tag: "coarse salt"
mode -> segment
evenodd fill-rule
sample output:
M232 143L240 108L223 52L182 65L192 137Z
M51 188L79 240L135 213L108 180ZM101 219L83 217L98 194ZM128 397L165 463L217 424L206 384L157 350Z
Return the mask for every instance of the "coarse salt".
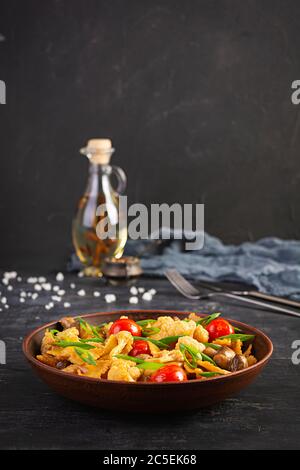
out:
M79 271L81 272L78 272L77 276L80 278L82 278L84 276L84 272L83 271Z
M142 295L142 299L146 301L150 301L152 300L152 296L150 292L146 292Z
M57 293L59 296L63 296L65 294L65 290L61 289L57 291Z
M71 283L70 286L71 289L75 289L76 287L75 283Z
M1 299L1 303L4 304L8 303L7 302L7 298L6 297L2 297Z
M82 289L78 291L77 294L79 296L85 296L86 294L85 290L83 289Z
M129 303L133 304L137 304L138 302L138 297L134 296L133 296L129 298Z
M116 296L113 294L106 294L105 296L105 300L107 303L111 303L116 301Z
M36 292L32 294L32 299L35 300L38 298L38 292L37 294Z
M72 305L68 302L64 302L63 306L64 304L64 308L68 308Z
M134 296L138 295L138 290L136 286L132 286L130 289L130 293Z
M57 272L56 279L59 283L60 282L64 280L64 277L63 273L59 272L58 274Z
M36 291L41 291L42 290L42 286L40 284L36 284L35 283L34 288Z
M12 291L13 290L13 286L9 285L8 284L7 289L8 291Z
M51 287L51 283L42 283L42 288L46 291L50 291L52 286Z
M138 290L139 293L144 293L145 292L145 288L143 287L139 287Z
M93 294L95 298L96 297L100 297L101 293L100 295L100 292L96 291L95 290Z

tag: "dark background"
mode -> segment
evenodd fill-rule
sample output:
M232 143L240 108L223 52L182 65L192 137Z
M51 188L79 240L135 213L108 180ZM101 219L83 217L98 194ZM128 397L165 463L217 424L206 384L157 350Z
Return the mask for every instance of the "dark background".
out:
M291 103L291 82L300 78L300 1L164 0L90 0L0 1L0 32L6 39L0 42L0 78L7 84L7 104L0 107L1 162L0 209L0 260L3 267L47 267L51 270L63 266L71 248L70 230L72 214L86 182L87 163L77 150L91 137L111 137L117 150L113 162L125 168L129 181L128 194L131 202L204 202L206 206L206 230L230 243L271 235L287 238L300 238L300 161L299 108Z

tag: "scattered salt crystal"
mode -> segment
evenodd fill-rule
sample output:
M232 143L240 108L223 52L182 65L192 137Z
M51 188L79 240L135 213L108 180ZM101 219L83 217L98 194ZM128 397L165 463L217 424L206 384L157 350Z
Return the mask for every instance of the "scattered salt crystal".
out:
M53 285L53 290L54 292L58 292L60 289L60 287L56 285L54 287Z
M80 278L82 278L84 276L84 272L83 271L79 271L81 272L78 272L77 276Z
M9 305L7 304L3 306L7 309L9 309Z
M139 293L144 293L145 292L145 288L141 287L139 287L138 290Z
M17 277L17 272L15 271L12 271L8 272L4 272L4 278L9 279L7 280L14 279Z
M38 320L41 318L38 316L36 316L35 319Z
M150 292L146 292L142 295L142 299L146 301L150 301L152 300L152 296Z
M46 304L45 307L46 310L50 310L52 307L51 308L49 304Z
M93 294L95 298L96 297L100 297L101 293L100 295L100 292L96 291L95 290Z
M25 302L25 298L24 297L20 297L19 301L20 303L24 303Z
M64 277L63 273L59 272L58 274L57 272L56 279L59 283L60 282L64 280Z
M50 291L52 286L51 287L51 283L42 283L42 288L46 291Z
M57 293L59 296L63 296L65 294L65 290L61 289L57 291Z
M86 294L85 290L83 289L82 289L78 291L77 294L79 296L85 296Z
M8 291L12 291L13 290L13 286L9 285L8 284L7 289Z
M32 297L32 292L28 292L27 295L27 297Z
M53 301L60 302L61 301L61 297L59 296L53 295L55 296L51 296L51 298Z
M5 278L3 278L2 281L3 284L7 286L9 284L9 280Z
M42 290L42 286L40 284L36 284L35 283L34 288L36 291L41 291Z
M38 277L38 282L42 284L42 283L46 283L46 278L42 276Z
M38 282L38 278L36 277L30 277L28 278L27 279L27 283L34 284Z
M20 293L20 297L26 297L26 292L25 291L21 291Z
M134 296L136 296L138 294L138 290L136 286L132 286L130 289L130 293Z
M152 296L156 294L158 292L153 288L148 291Z
M75 289L76 287L75 283L71 283L70 286L71 289Z
M21 282L22 281L22 277L20 276L18 276L17 279L18 282Z
M134 296L133 296L129 298L129 303L133 304L137 304L138 302L138 297Z
M71 305L69 302L64 302L64 308L69 308Z
M33 293L32 295L32 299L35 300L38 298L38 293Z
M111 303L116 301L116 296L113 294L106 294L105 296L105 300L107 303Z
M7 298L6 297L2 297L1 299L1 303L4 304L8 303L7 302Z

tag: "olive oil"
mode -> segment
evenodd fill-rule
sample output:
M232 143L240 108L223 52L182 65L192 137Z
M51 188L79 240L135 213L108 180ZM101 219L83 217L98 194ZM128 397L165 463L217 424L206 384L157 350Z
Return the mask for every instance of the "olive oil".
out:
M119 194L124 191L126 184L126 178L124 173L120 168L108 165L110 158L113 152L110 141L106 139L94 139L89 141L87 147L80 151L90 159L89 175L87 187L83 196L79 202L76 215L73 221L72 232L73 243L78 257L85 267L84 271L86 275L95 276L102 276L101 268L104 258L109 257L121 258L127 239L127 228L120 225L119 200ZM114 236L107 236L107 228L99 232L100 223L105 218L113 228ZM116 192L111 185L111 175L116 174L119 184ZM100 206L104 208L99 216L97 209Z

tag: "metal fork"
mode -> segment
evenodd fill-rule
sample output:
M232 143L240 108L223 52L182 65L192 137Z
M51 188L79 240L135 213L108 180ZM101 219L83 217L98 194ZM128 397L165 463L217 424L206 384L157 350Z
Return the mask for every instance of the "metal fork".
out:
M212 297L221 296L237 300L263 308L300 318L300 313L296 312L295 311L265 302L258 301L244 296L240 296L230 292L222 291L217 291L203 294L197 289L188 281L175 269L167 269L165 272L166 277L175 288L183 295L188 298L192 300L206 300Z

